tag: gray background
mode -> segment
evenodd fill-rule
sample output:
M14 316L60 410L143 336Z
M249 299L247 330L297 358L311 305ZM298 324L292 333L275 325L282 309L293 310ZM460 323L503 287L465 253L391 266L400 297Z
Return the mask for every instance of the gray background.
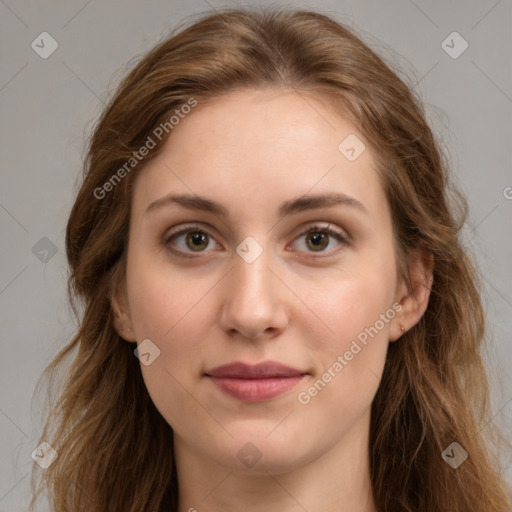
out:
M37 399L30 406L36 380L60 347L69 340L75 327L66 300L66 263L64 253L64 229L77 186L84 143L105 102L133 57L144 53L187 15L217 7L240 5L244 3L197 0L131 2L87 0L48 2L0 0L1 68L0 90L1 124L1 180L0 207L1 249L0 299L1 309L0 395L0 511L25 510L28 502L31 456L41 431L41 405ZM400 65L424 100L430 121L449 152L455 177L468 197L471 211L464 237L479 263L486 287L484 298L491 341L489 345L494 421L507 426L510 440L512 409L512 298L511 245L512 195L511 154L512 138L511 38L512 0L458 1L323 1L316 3L291 2L287 5L315 8L338 15L358 32L360 36L390 62ZM45 30L58 42L58 48L49 58L43 60L30 45ZM470 44L459 58L451 58L440 44L455 30ZM512 460L504 460L510 480Z

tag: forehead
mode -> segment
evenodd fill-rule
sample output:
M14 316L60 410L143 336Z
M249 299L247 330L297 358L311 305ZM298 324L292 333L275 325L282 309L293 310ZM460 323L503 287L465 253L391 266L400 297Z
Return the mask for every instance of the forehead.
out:
M133 210L140 213L153 201L170 192L191 193L209 197L226 205L234 215L247 214L252 209L265 210L299 195L337 191L356 198L365 204L375 218L382 217L385 200L368 142L349 121L334 112L328 101L317 95L272 89L260 90L245 89L234 91L199 104L174 127L161 153L142 170L135 186ZM356 159L349 159L344 152L351 145L359 154Z

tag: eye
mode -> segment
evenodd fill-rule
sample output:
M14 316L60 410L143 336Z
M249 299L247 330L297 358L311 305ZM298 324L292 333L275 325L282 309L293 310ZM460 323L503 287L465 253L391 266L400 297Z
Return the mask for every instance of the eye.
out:
M216 245L212 236L199 225L186 226L179 230L172 231L166 234L163 241L164 245L177 247L177 249L171 248L171 250L180 256L187 257L194 257L193 253L199 254L206 252L208 248ZM300 234L298 238L305 237L305 249L298 249L307 252L319 253L332 252L324 250L330 246L333 238L340 245L349 245L349 241L342 233L330 228L330 224L323 227L319 225L314 225L308 228L308 230Z
M213 237L198 225L194 225L183 228L178 231L172 231L166 234L164 238L164 245L173 245L179 248L173 252L185 257L195 257L188 254L193 253L197 253L208 252L204 250L213 244ZM176 242L181 240L181 244Z
M307 231L300 234L298 238L299 240L305 236L305 252L321 253L332 252L331 250L324 250L330 246L333 238L339 245L348 245L349 243L347 238L342 233L330 228L330 224L325 227L317 225L310 226Z

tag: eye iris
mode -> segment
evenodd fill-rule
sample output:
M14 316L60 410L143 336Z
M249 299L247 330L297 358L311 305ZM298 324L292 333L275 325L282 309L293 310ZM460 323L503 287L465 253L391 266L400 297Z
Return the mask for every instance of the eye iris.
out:
M191 232L187 234L186 240L187 246L191 249L195 251L203 249L208 245L207 239L207 235L204 233L195 232ZM197 243L202 244L201 246L195 244ZM188 243L192 241L192 245Z
M313 246L312 246L315 251L324 249L328 244L328 237L323 233L313 233L307 235L307 242L309 247L309 245L310 240L313 244Z

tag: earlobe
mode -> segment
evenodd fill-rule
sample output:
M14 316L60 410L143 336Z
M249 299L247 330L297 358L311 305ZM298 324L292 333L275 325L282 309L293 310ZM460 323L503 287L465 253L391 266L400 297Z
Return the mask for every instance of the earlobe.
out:
M119 291L111 295L111 305L113 316L113 321L114 327L118 334L125 340L129 342L136 342L135 334L132 329L132 324L127 305L126 297L124 295L121 297Z
M410 256L408 268L409 268L410 283L402 282L398 294L397 299L401 306L401 310L396 316L390 330L389 337L389 341L396 341L406 332L416 325L420 320L427 308L433 283L433 273L434 261L432 252L424 250L419 250Z

